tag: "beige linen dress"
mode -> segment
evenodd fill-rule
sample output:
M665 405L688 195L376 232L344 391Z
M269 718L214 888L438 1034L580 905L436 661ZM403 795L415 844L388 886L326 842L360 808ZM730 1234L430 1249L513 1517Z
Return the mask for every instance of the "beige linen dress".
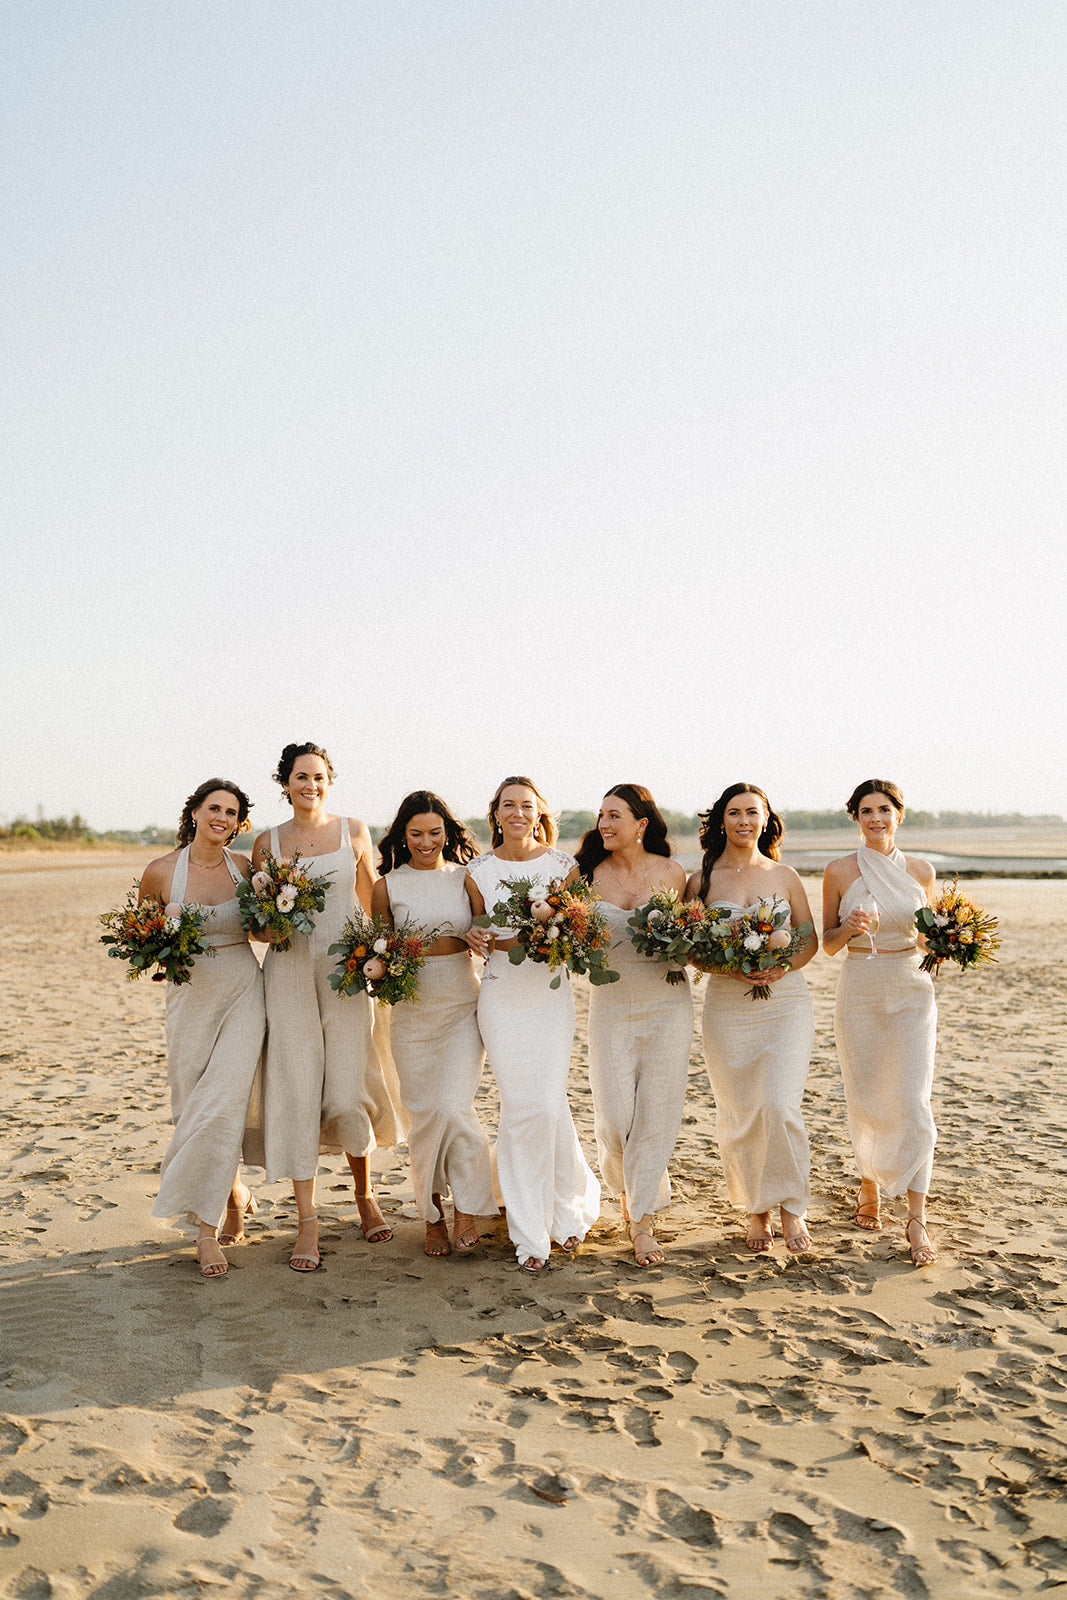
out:
M347 819L342 817L339 849L303 859L311 875L332 874L323 912L316 917L311 935L294 935L289 951L267 950L264 967L268 1038L262 1084L263 1133L268 1180L314 1178L320 1152L344 1152L361 1158L380 1145L395 1145L404 1135L398 1099L389 1088L390 1058L382 1062L375 1042L373 1004L365 992L341 998L327 981L337 959L328 953L355 908L356 867ZM271 854L280 857L278 829L271 829Z
M904 853L897 848L888 857L861 844L856 854L861 875L842 895L838 917L842 923L861 900L872 894L880 909L875 958L863 959L870 946L866 935L856 936L847 947L861 954L846 954L837 989L834 1028L848 1111L849 1131L861 1176L876 1182L891 1198L906 1192L929 1193L936 1132L931 1106L937 1019L932 977L920 970L921 957L916 944L915 912L927 902L922 887L907 873Z
M420 972L417 998L391 1008L391 1041L404 1109L410 1119L408 1143L416 1200L421 1218L428 1223L441 1219L431 1196L451 1192L457 1211L476 1216L495 1214L489 1143L474 1106L485 1056L477 1021L479 987L470 951L428 957ZM471 925L472 913L465 887L466 868L446 861L436 870L419 870L405 863L387 874L385 880L394 921L438 930L439 934L462 938Z
M154 1216L170 1218L188 1214L211 1226L220 1225L239 1161L249 1101L263 1045L265 1026L263 978L241 923L237 896L211 909L205 941L216 953L196 960L188 984L167 984L166 1009L167 1068L175 1130L162 1162L160 1191L151 1212ZM169 899L184 904L188 875L189 847L184 847L175 865ZM235 885L240 882L241 872L226 851L225 860Z
M593 1093L595 1130L601 1175L614 1196L626 1195L627 1213L635 1221L669 1204L671 1192L667 1165L676 1143L684 1107L693 1023L693 1008L689 980L675 986L666 983L667 966L638 953L631 941L627 924L633 913L603 900L597 904L615 935L606 962L621 975L617 983L591 987L588 1029L590 1085Z
M804 1218L810 1199L810 1152L801 1110L814 1038L814 1015L809 991L803 972L790 972L771 986L770 999L750 999L747 985L723 974L709 973L702 1018L705 1061L716 1104L716 1131L731 1204L751 1214L762 1214L779 1205ZM753 910L717 900L737 912Z

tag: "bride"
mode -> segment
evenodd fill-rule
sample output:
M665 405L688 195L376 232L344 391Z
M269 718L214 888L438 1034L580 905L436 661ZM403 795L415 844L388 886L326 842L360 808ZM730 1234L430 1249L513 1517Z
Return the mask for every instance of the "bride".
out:
M509 1233L522 1269L535 1274L546 1268L553 1238L567 1251L575 1251L599 1215L600 1187L581 1151L569 1107L567 1087L574 1028L574 998L567 973L552 990L550 968L528 961L514 966L506 954L517 942L506 927L501 933L474 927L466 937L474 950L488 958L478 1000L478 1023L501 1098L495 1162ZM556 827L543 796L529 778L515 775L502 781L488 809L493 848L469 862L467 884L476 917L504 904L515 879L538 880L545 889L551 879L572 880L578 873L574 857L555 848Z
M770 1212L777 1206L786 1247L795 1253L812 1248L804 1218L810 1198L810 1156L802 1114L802 1102L814 1036L813 1010L807 984L799 971L816 953L819 941L812 931L793 959L791 972L775 966L759 974L759 981L773 986L769 1000L751 1000L752 976L709 972L702 1020L705 1060L716 1103L718 1140L731 1203L750 1213L746 1245L753 1252L770 1251L775 1237ZM700 841L704 849L702 868L688 880L685 894L739 913L770 899L788 902L792 927L812 919L799 875L777 859L784 826L761 789L745 782L729 786L702 817Z

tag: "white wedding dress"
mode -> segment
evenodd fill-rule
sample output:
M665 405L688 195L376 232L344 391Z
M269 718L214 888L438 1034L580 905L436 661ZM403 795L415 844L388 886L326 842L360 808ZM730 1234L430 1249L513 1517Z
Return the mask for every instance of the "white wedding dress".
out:
M478 1023L500 1096L500 1117L495 1155L498 1184L517 1258L548 1260L551 1243L583 1238L599 1215L600 1187L580 1148L566 1093L574 1031L574 1001L567 971L556 989L549 988L553 975L547 966L527 959L520 965L512 964L507 953L494 950L482 981L478 1004ZM568 874L575 863L570 855L551 847L529 862L504 861L490 851L474 859L467 868L490 914L506 898L509 884L517 879L536 879L543 885ZM496 929L498 937L508 938L507 929Z

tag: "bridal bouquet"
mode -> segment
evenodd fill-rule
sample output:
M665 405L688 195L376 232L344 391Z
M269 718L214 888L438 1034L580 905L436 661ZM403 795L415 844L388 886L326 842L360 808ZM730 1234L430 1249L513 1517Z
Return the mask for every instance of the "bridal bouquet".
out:
M698 900L683 902L675 889L661 889L653 892L646 904L637 908L628 921L631 941L637 951L655 961L675 964L665 974L666 983L675 985L687 982L683 967L689 958L697 931L707 919L707 908Z
M944 886L933 907L922 907L916 912L915 923L927 946L920 965L922 970L937 975L944 960L954 961L963 969L996 962L994 951L1000 948L1001 940L995 935L999 920L977 906L959 889L958 874Z
M332 872L315 878L304 869L298 852L289 859L278 859L268 853L261 868L242 880L237 890L242 926L255 937L263 932L271 935L274 950L289 950L293 933L310 934L313 927L313 915L322 912Z
M157 897L148 896L138 904L135 884L130 890L122 907L101 914L100 921L109 931L101 937L101 942L113 947L107 951L109 957L127 961L130 967L127 979L138 979L151 965L160 968L151 975L154 982L173 982L176 986L188 982L195 959L202 955L212 958L216 952L201 941L212 908L191 904L173 903L165 907Z
M493 912L473 919L477 926L507 928L519 941L509 950L509 961L517 966L527 959L547 965L557 974L548 987L558 988L562 978L561 967L575 974L587 974L593 986L619 981L619 974L606 966L605 951L612 942L611 931L595 904L596 894L582 879L575 879L567 888L562 878L550 880L547 887L535 879L513 879L507 899L499 904Z
M740 914L734 914L725 907L709 907L706 920L697 929L691 960L701 971L751 974L758 979L748 993L752 1000L771 997L771 986L758 981L759 972L778 965L789 971L792 960L813 930L812 922L806 921L794 928L789 927L791 911L787 901L776 897L762 902Z
M330 985L342 998L353 993L365 992L381 1003L390 1006L417 997L419 975L429 949L441 930L404 923L393 929L380 917L371 918L359 910L355 917L346 921L340 940L329 947L329 953L339 956L335 969L329 976Z

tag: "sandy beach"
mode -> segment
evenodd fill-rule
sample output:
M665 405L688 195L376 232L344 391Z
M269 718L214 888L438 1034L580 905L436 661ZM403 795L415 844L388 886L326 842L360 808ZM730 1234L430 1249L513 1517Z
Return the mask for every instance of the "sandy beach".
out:
M161 985L129 982L99 944L98 912L121 901L140 858L6 866L0 877L0 1095L5 1130L0 1241L0 1595L16 1600L226 1595L258 1600L430 1597L655 1597L659 1600L1014 1596L1067 1591L1067 1097L1065 1093L1067 882L976 881L968 889L1003 922L1000 965L939 980L938 1149L929 1211L942 1257L932 1269L909 1265L899 1215L873 1236L850 1226L855 1183L831 1032L836 963L820 955L808 968L818 1028L805 1108L813 1152L812 1255L751 1257L724 1193L696 1026L687 1113L672 1169L676 1199L658 1229L668 1261L646 1272L634 1265L611 1200L584 1248L533 1282L518 1271L501 1223L475 1258L426 1259L404 1151L379 1150L371 1163L394 1241L372 1248L362 1240L347 1167L324 1159L319 1183L325 1265L307 1277L285 1269L295 1221L291 1194L249 1172L261 1208L222 1281L199 1278L190 1238L149 1216L169 1129ZM571 1099L587 1155L595 1154L586 1067L586 988L580 983ZM488 1072L482 1096L488 1120L496 1105Z

